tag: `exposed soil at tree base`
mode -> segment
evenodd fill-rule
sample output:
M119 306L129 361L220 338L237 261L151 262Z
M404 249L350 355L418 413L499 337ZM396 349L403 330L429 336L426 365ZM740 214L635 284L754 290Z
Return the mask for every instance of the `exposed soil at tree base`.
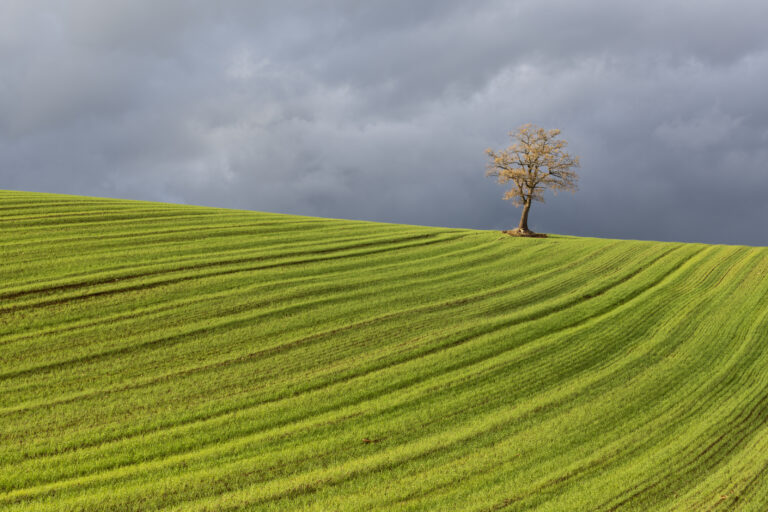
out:
M502 233L512 236L518 237L547 238L547 234L540 233L536 233L528 230L521 230L520 228L516 228L511 230L503 230Z

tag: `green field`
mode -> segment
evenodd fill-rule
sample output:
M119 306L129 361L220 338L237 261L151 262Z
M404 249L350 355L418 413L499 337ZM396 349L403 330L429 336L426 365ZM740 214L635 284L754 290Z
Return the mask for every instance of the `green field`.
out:
M556 236L545 239L510 238L497 232L384 224L108 199L0 191L0 510L28 511L109 510L310 510L314 511L383 510L767 510L768 505L768 248L610 240Z

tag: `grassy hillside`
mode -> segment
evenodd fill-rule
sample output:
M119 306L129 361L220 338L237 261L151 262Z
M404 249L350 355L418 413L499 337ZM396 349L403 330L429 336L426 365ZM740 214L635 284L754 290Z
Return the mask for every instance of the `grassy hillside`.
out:
M488 232L355 222L151 203L0 191L0 509L24 511L107 510L556 510L764 510L768 499L768 249L576 238L519 239Z

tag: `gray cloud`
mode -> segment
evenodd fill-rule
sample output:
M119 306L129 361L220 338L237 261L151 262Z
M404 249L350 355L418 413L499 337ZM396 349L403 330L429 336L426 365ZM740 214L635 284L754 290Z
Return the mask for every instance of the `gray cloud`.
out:
M582 160L581 190L534 206L530 222L535 230L579 235L768 245L768 168L768 106L763 98L768 76L768 38L762 25L768 14L765 2L674 2L548 1L226 2L58 1L9 1L0 5L0 188L146 199L336 217L495 229L514 225L520 212L501 199L502 189L483 176L485 148L506 145L506 132L527 121L559 129Z

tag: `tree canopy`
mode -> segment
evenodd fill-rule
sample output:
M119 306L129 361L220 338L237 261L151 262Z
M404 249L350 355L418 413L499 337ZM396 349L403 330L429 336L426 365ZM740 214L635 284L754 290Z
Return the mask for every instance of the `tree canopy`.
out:
M509 134L513 143L503 150L495 151L489 148L486 152L490 159L487 168L487 175L496 177L499 184L513 183L503 198L512 201L515 206L523 206L523 211L517 231L521 234L531 233L527 224L530 207L533 201L544 202L543 190L549 189L556 193L561 190L575 192L577 188L578 174L572 169L579 167L579 158L566 152L567 141L557 138L561 133L559 129L546 130L531 124L525 124Z

